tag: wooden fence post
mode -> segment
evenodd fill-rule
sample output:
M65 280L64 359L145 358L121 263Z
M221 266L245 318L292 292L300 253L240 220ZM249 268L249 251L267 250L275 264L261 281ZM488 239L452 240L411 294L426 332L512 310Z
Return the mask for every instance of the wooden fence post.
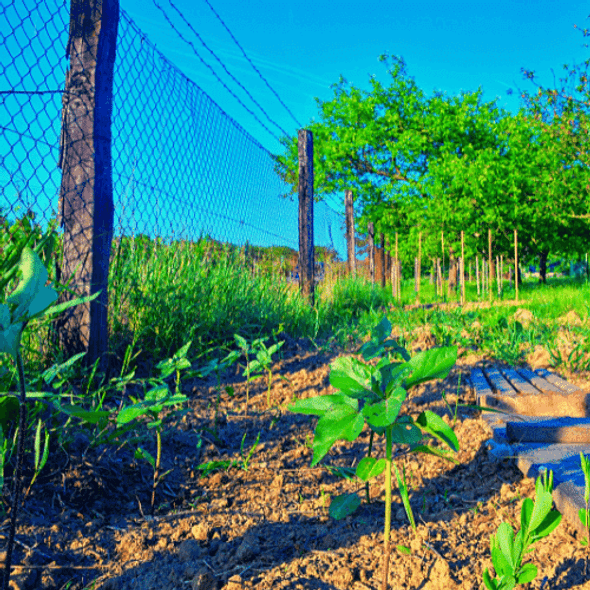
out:
M347 264L349 276L356 276L356 263L355 240L354 218L353 199L353 190L346 190L345 195L346 232L347 250L348 259Z
M518 250L517 231L518 230L514 229L514 240L515 262L515 294L516 304L519 300L518 285L519 276L518 269Z
M465 279L464 256L465 258L464 251L464 232L462 229L461 234L461 268L460 266L461 272L460 278L461 284L461 306L465 305Z
M489 300L491 304L492 298L492 290L493 278L492 271L493 273L492 260L492 233L490 228L488 231L488 256L489 260L488 267L488 286Z
M109 265L113 236L114 212L111 147L111 121L113 97L113 80L119 12L119 0L71 0L69 31L66 55L69 61L63 96L59 164L62 172L58 209L59 222L64 231L63 238L62 261L58 269L58 281L66 282L71 279L70 286L74 294L63 294L62 301L101 292L92 302L79 305L64 312L55 322L60 345L66 358L81 352L86 352L85 363L90 366L100 359L100 371L108 371L108 283Z
M315 305L315 290L314 269L315 265L314 248L314 236L313 195L314 181L313 158L313 135L311 131L301 128L298 132L298 174L299 214L299 249L300 289L304 298L308 300L311 307Z
M381 234L381 256L378 257L381 259L381 287L385 290L385 285L387 284L385 274L387 272L385 269L385 234Z
M374 287L375 281L375 253L374 230L374 223L369 221L368 226L369 252L369 267L371 283Z

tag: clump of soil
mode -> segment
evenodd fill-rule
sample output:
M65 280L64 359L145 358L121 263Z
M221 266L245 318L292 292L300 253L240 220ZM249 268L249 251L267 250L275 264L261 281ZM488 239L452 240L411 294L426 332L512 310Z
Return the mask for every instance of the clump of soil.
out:
M157 488L155 517L149 515L153 473L147 464L134 458L133 446L88 448L88 437L82 433L68 451L52 449L51 463L33 487L18 518L14 589L195 590L287 589L292 590L378 590L381 579L384 515L384 474L371 482L369 504L362 483L333 476L323 465L310 468L315 417L289 413L285 407L290 400L334 391L329 384L329 363L343 351L317 352L291 341L273 370L290 381L275 379L271 392L271 410L266 409L266 380L251 383L249 414L245 416L246 385L237 375L225 375L222 383L234 386L235 395L221 394L214 434L215 414L216 382L199 380L184 383L183 392L190 397L189 412L163 435L162 471L171 470ZM398 493L394 496L389 587L422 590L481 589L483 569L491 566L489 537L505 519L518 529L523 498L534 497L534 481L523 477L511 460L496 461L486 445L492 434L478 412L459 408L455 428L460 445L457 465L429 455L406 455L402 447L395 449L398 469L405 470L418 531L411 530ZM557 589L590 588L590 574L585 574L586 553L577 530L563 520L556 532L535 544L535 551L524 559L539 566L539 575L528 587ZM445 392L454 414L455 403L476 403L465 382L471 368L484 360L473 351L459 360L446 379L427 383L411 390L401 412L415 416L429 408L452 425L454 419L440 395ZM344 467L355 466L368 450L368 430L353 443L339 442L322 463ZM364 501L357 513L338 522L327 515L331 499L340 493L356 491ZM239 465L201 477L200 463L234 459ZM384 443L376 436L372 456L383 456ZM155 455L153 431L142 446ZM259 435L259 441L249 461L243 461ZM395 549L399 544L411 548L411 556ZM427 334L420 335L420 346L430 345ZM9 523L6 518L2 530L6 538Z

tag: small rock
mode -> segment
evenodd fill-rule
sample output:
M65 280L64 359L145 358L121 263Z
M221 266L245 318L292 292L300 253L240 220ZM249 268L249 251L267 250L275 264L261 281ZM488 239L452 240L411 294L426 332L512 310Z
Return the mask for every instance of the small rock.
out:
M251 559L259 554L261 550L259 542L257 538L252 539L246 538L242 541L236 552L236 559L241 562L250 560Z
M202 523L191 527L191 533L195 540L205 542L208 540L209 528L206 523Z
M181 543L177 549L177 553L179 557L182 562L189 562L196 561L201 555L202 551L198 540L192 539L187 539Z

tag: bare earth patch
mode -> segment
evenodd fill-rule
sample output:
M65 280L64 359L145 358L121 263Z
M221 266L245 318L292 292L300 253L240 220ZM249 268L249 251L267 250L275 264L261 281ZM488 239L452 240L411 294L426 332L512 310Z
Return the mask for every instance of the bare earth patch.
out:
M274 409L266 412L266 390L263 378L252 384L249 416L244 416L245 384L233 374L221 381L235 385L235 396L221 395L218 420L218 440L211 433L197 434L203 428L213 429L215 392L214 381L185 382L183 392L191 397L189 413L163 436L162 470L173 469L156 490L156 518L149 517L152 473L146 463L134 459L132 446L86 449L87 438L81 434L69 452L53 449L51 463L32 489L20 517L14 563L25 568L15 570L13 588L133 590L239 590L244 589L363 590L380 588L384 514L384 475L371 483L371 504L366 503L362 483L338 478L321 466L310 469L314 417L288 413L284 407L291 399L331 392L328 363L341 353L312 352L293 345L273 370L290 379L290 384L276 379L270 396ZM524 478L510 460L496 462L486 447L492 433L477 412L459 409L455 430L460 443L459 466L428 455L400 455L396 461L399 470L404 465L410 488L410 499L419 530L414 536L398 494L394 495L392 545L410 546L411 556L393 549L389 585L397 589L443 590L482 588L482 570L491 566L489 537L504 519L517 528L523 498L534 497L534 480ZM581 547L578 532L563 521L554 533L538 542L526 560L539 566L539 575L528 587L558 589L590 588L590 574L584 575L585 549ZM440 394L445 391L450 402L475 403L465 386L466 376L484 357L472 351L461 359L445 380L428 383L411 390L402 412L416 416L427 408L453 422ZM350 468L366 454L369 436L366 431L353 443L341 442L322 463ZM331 496L357 490L364 503L356 514L339 522L327 515ZM202 477L198 465L211 460L240 459L240 445L245 432L244 451L250 450L260 432L260 439L246 470L234 467ZM431 346L428 333L417 335L420 346ZM382 455L384 446L376 436L373 455ZM143 445L154 454L153 432ZM1 527L5 537L9 528L7 517Z

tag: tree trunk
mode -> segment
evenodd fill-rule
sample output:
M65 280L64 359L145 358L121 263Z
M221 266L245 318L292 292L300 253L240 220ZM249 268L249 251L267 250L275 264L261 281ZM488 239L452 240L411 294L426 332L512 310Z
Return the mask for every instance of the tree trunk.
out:
M546 284L547 262L549 253L548 251L544 251L540 253L539 270L539 275L540 273L539 283Z
M449 281L448 285L449 295L455 292L457 285L457 261L452 250L450 250L449 271Z

